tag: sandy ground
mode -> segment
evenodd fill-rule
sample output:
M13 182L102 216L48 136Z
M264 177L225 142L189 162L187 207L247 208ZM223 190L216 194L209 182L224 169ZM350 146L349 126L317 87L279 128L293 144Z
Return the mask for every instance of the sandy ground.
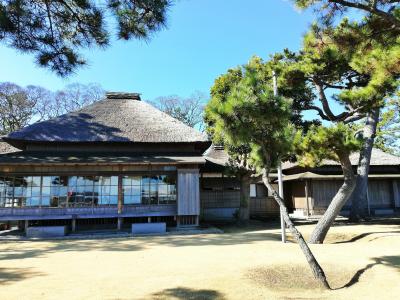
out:
M35 241L0 242L0 299L188 299L397 299L400 292L400 225L344 225L331 228L326 245L312 245L312 249L325 271L334 290L330 291L323 290L314 281L299 247L293 243L282 244L279 240L279 231L266 224L257 224L244 229L227 228L224 234L181 236L169 236L90 240ZM303 225L298 228L307 236L313 225Z

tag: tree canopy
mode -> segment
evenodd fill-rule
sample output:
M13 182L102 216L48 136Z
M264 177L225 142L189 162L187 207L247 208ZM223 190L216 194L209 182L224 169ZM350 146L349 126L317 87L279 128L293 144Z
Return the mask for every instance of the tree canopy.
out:
M111 28L116 27L116 35L118 39L128 40L133 38L148 39L151 34L165 26L168 7L172 4L172 0L107 0L103 1L81 0L61 0L55 1L41 0L37 1L21 0L0 0L0 42L21 52L34 54L36 61L39 65L50 69L60 76L66 76L72 73L79 67L87 63L81 53L84 48L98 47L103 48L108 47L113 32ZM111 18L114 18L115 25L110 25Z
M365 15L370 16L374 16L380 20L380 21L385 23L387 28L396 29L394 28L400 29L400 9L399 5L400 1L396 0L293 0L298 7L303 9L312 7L317 14L322 23L330 25L338 17L342 17L347 12L352 9L361 12Z

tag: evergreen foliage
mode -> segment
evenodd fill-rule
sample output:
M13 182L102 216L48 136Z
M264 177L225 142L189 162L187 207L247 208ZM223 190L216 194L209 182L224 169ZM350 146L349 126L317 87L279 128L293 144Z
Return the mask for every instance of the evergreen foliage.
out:
M34 54L36 62L41 66L48 68L61 76L67 76L86 63L85 58L81 55L81 51L86 48L97 47L104 48L109 45L111 37L111 30L106 21L110 19L106 16L113 16L116 21L116 34L119 39L128 40L133 38L148 39L152 33L164 27L166 23L166 12L172 1L168 0L108 0L104 1L82 0L61 0L55 1L41 0L37 1L23 0L0 0L0 42L21 52Z

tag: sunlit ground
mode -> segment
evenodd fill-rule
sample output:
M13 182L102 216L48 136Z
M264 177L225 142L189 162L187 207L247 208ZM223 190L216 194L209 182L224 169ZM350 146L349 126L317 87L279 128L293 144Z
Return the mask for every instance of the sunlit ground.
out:
M268 225L259 223L244 229L227 228L225 234L169 236L111 239L47 241L0 242L0 299L396 299L400 293L400 225L379 225L337 226L331 229L326 245L312 245L312 249L324 269L334 290L328 291L321 289L314 279L298 246L293 243L281 244L279 230ZM307 236L314 225L303 225L298 228Z

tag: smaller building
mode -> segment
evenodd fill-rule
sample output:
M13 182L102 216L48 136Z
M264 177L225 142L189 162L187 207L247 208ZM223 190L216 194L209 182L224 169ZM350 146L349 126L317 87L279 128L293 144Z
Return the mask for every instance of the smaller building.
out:
M331 160L325 160L318 168L303 168L296 163L286 162L282 166L284 175L283 179L284 199L289 210L296 217L306 217L322 215L327 208L343 182L343 175L339 163ZM201 191L202 215L207 219L227 219L238 211L240 204L240 182L234 177L225 176L229 161L229 157L222 147L212 146L205 154L206 163L202 168ZM372 153L369 178L368 197L369 208L371 215L392 214L400 209L400 158L377 149L373 149ZM250 218L267 218L279 216L279 207L271 196L259 177L254 177L250 186ZM351 160L355 174L358 162L358 154L351 154ZM350 200L341 211L343 215L348 214L351 204ZM275 189L278 189L276 174L274 180Z
M304 168L295 163L286 162L283 166L284 178L284 189L285 197L295 216L304 217L322 215L329 205L331 200L336 194L343 182L343 175L339 163L331 160L324 160L320 167L312 168ZM373 149L371 158L367 196L368 206L371 215L392 214L400 208L400 157L395 156L384 152L378 149ZM359 156L357 152L350 157L355 173L357 167ZM347 215L351 206L351 200L343 207L342 214Z

